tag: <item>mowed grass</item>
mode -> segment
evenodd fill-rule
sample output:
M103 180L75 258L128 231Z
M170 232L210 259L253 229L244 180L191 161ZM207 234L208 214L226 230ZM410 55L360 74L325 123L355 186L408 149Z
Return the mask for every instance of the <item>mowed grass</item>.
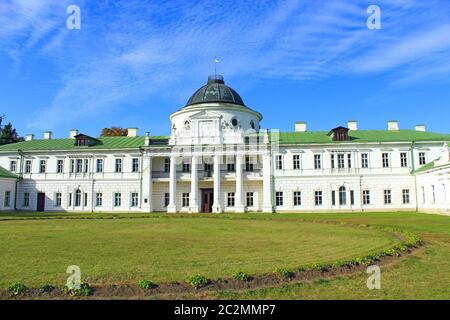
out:
M81 267L82 278L92 284L110 284L133 283L140 279L150 279L155 282L184 281L190 275L201 274L213 279L230 276L239 270L252 274L271 272L278 268L295 268L308 263L329 262L357 257L389 247L399 242L395 235L379 230L332 224L302 221L308 215L274 215L254 214L232 215L166 215L118 214L71 214L5 213L0 215L0 287L4 288L13 282L20 281L29 286L37 286L47 283L60 286L64 285L67 278L66 270L71 264ZM257 297L266 297L265 293L256 293ZM274 297L284 297L278 293L273 292ZM44 217L49 219L32 219L37 217Z

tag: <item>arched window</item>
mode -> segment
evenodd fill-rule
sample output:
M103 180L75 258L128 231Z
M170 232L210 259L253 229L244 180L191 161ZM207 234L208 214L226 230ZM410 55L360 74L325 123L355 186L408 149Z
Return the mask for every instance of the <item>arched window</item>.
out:
M343 186L339 188L339 201L340 205L346 205L346 188Z
M81 190L79 189L77 189L75 193L75 206L77 207L81 206Z

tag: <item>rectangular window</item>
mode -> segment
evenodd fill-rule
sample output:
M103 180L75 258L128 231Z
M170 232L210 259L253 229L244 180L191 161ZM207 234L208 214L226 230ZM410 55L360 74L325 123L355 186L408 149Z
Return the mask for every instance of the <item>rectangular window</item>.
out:
M339 169L343 169L345 167L345 163L344 154L338 154L338 167Z
M68 202L69 207L72 206L72 193L69 193L69 197Z
M81 173L83 169L83 163L82 159L77 159L76 162L76 171L77 173Z
M362 153L361 156L361 167L364 168L368 168L368 154L366 153Z
M166 173L170 172L170 158L165 158L164 161L164 172Z
M184 161L182 166L182 170L185 174L186 173L190 172L190 163L186 161Z
M227 206L230 207L234 207L235 205L235 193L233 192L231 192L227 194Z
M400 157L401 167L408 167L407 154L406 152L402 152L401 154L400 152Z
M10 160L10 171L12 172L16 172L17 168L17 162L16 160L12 160L11 162Z
M419 165L425 165L426 163L426 157L425 152L419 152Z
M347 162L348 168L352 168L352 156L351 154L347 154Z
M165 193L164 196L164 207L167 207L169 205L170 199L170 195L169 193Z
M293 155L293 169L295 170L299 170L300 168L300 155Z
M100 207L102 206L103 194L98 192L97 194L96 192L96 207Z
M384 190L384 204L388 205L393 203L392 202L391 190Z
M421 187L422 193L422 204L425 204L426 202L426 198L425 187L423 186Z
M62 193L58 192L55 195L55 206L60 207L61 207L62 203Z
M132 161L132 172L135 173L139 172L139 159L137 158L133 158Z
M182 193L182 207L189 207L189 198L190 194L188 193Z
M97 159L96 162L96 172L98 173L102 173L103 171L103 161L105 160L101 159Z
M235 164L233 163L228 163L227 166L227 171L230 172L235 172Z
M11 192L9 191L5 191L4 206L5 207L9 207L11 202Z
M332 202L332 206L335 206L336 204L336 192L333 190L331 194Z
M29 192L25 192L23 195L23 199L22 204L23 207L29 207L30 203L30 194Z
M388 168L390 166L389 163L389 154L387 153L382 153L382 164L383 168Z
M283 192L276 192L276 206L283 206Z
M84 159L84 172L87 173L89 172L89 161L88 159Z
M57 173L63 173L64 167L64 161L60 159L58 160L57 161Z
M31 160L26 160L25 163L25 173L31 173L32 165L32 164Z
M249 172L253 172L254 170L254 166L252 161L251 160L250 156L246 156L245 161L246 167L246 171Z
M137 192L133 192L132 194L131 192L131 207L138 207L139 203L139 194Z
M122 159L115 159L115 172L117 173L121 173L122 171Z
M247 192L246 195L246 206L249 207L253 207L254 205L254 193L252 192Z
M334 169L335 167L335 155L333 154L331 154L331 168Z
M315 156L314 154L314 168L317 169L321 169L322 167L321 155L320 154L316 154Z
M71 159L70 164L70 173L74 173L75 171L75 160L73 159Z
M323 200L322 191L315 191L315 206L322 206L323 202Z
M410 204L410 190L408 189L403 189L402 192L402 196L403 204Z
M368 190L363 190L363 205L370 205L370 191Z
M354 190L350 190L350 195L351 205L354 205L355 203L355 195Z
M301 204L301 191L294 191L294 195L293 193L294 199L294 206L300 206Z
M46 171L46 160L40 160L39 173L45 173Z
M86 207L88 204L88 193L84 193L83 201L83 205Z
M278 170L282 170L283 168L283 166L282 155L276 155L275 159L276 169Z
M114 193L114 207L120 207L121 205L121 193Z

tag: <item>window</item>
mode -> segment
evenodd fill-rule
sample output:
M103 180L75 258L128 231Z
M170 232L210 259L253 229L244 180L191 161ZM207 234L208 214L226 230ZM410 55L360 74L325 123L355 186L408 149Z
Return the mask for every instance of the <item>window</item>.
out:
M344 154L338 154L338 167L339 169L343 169L345 167L345 163Z
M165 158L164 161L164 172L168 173L169 171L170 173L170 158Z
M120 207L121 205L121 193L114 193L114 207Z
M335 167L335 155L333 154L331 154L331 168L334 169Z
M30 203L30 194L29 192L25 192L23 195L23 199L22 204L23 207L29 207Z
M182 207L189 207L189 195L191 194L187 193L182 193Z
M185 174L186 173L190 172L190 163L186 161L183 161L182 170Z
M81 206L81 190L77 189L79 190L76 190L75 195L75 205L76 207Z
M76 171L77 173L81 173L83 169L83 161L81 159L77 159L76 162Z
M103 171L103 159L97 159L96 162L96 172L98 173L102 173Z
M231 192L227 194L227 206L230 207L234 207L235 205L235 193L233 192Z
M84 159L84 171L85 173L89 172L89 164L88 159Z
M252 192L247 192L246 195L246 206L249 207L253 207L254 205L254 193Z
M363 190L363 205L370 205L370 191L368 190Z
M323 200L322 191L315 191L315 206L322 206L323 202Z
M322 166L321 161L321 156L320 154L316 154L315 156L314 154L314 168L317 169L321 169Z
M254 166L250 158L250 156L246 156L245 161L246 167L246 171L249 172L253 172L254 170Z
M276 192L276 206L283 206L283 192Z
M301 191L295 191L294 194L294 206L300 206L301 204Z
M342 185L339 189L339 204L342 205L346 205L347 203L347 199L346 188L343 186Z
M139 172L139 159L137 158L133 158L132 161L132 172L135 173Z
M25 163L25 173L31 173L32 165L32 164L31 160L26 160Z
M401 154L400 152L400 157L401 167L407 167L408 165L407 157L407 153L406 152L402 152Z
M45 173L46 171L46 160L40 160L39 173Z
M364 168L368 168L368 154L366 153L362 153L361 156L361 167Z
M332 206L335 206L336 204L336 194L334 190L331 192Z
M57 173L63 173L64 165L64 161L60 159L58 160L57 161Z
M70 164L70 171L71 173L75 172L75 160L73 159L71 159Z
M235 164L233 163L227 163L227 171L230 172L235 172Z
M351 154L347 154L347 160L348 168L352 168L352 156Z
M11 192L9 191L5 191L4 206L4 207L8 207L10 206L11 198Z
M69 193L68 205L69 207L72 206L72 193Z
M425 187L423 186L421 187L422 193L422 204L425 204L426 202L426 198Z
M88 194L86 193L84 193L83 201L85 208L88 204Z
M355 195L354 190L350 190L350 197L351 205L354 205L355 203Z
M300 168L300 155L293 155L293 169L295 170L299 170Z
M11 162L10 160L10 171L12 172L16 172L17 168L17 162L16 160L12 160Z
M213 166L211 163L204 163L204 167L205 175L206 177L210 177L212 176Z
M164 196L164 207L167 207L169 205L170 199L170 195L169 193L165 193Z
M122 159L115 159L115 172L117 173L121 173L122 171Z
M99 192L97 193L96 194L96 205L97 207L101 207L102 206L103 194Z
M283 166L282 155L276 155L275 160L276 169L278 170L282 170L283 168Z
M388 168L389 166L389 154L387 153L382 153L382 164L383 168Z
M426 164L426 157L425 152L419 152L419 165L423 165Z
M435 186L433 185L431 186L432 192L432 204L435 204L436 200L435 195Z
M384 190L384 204L388 205L393 203L392 202L391 190Z
M139 194L137 192L133 192L132 194L131 192L131 207L137 207L139 203Z
M408 189L403 189L402 192L402 196L403 204L410 204L410 190Z
M62 204L62 193L58 192L55 195L55 206L60 207Z

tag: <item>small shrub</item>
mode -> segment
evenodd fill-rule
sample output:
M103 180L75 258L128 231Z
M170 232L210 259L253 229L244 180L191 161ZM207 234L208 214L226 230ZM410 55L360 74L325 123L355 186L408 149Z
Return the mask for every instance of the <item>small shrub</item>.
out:
M318 263L314 263L310 265L309 264L309 268L310 270L319 271L327 271L330 267L329 265L325 264Z
M142 279L144 280L139 280L137 284L139 284L137 285L143 289L150 289L153 285L154 287L154 283L151 281L147 279Z
M23 283L19 282L15 282L8 286L8 291L12 293L14 296L22 294L26 289L26 287Z
M53 291L55 288L55 287L49 284L43 284L45 285L41 286L40 291L44 293L48 293Z
M284 278L289 278L293 275L292 274L288 269L284 268L280 268L275 271L278 275L279 275Z
M233 277L234 279L245 282L249 280L250 278L250 277L247 273L243 272L238 272L233 275Z
M197 274L198 275L191 276L187 278L187 283L189 284L193 287L197 289L205 286L209 283L209 279L204 276Z
M63 289L63 290L67 295L74 296L87 296L89 295L91 290L90 286L87 282L83 282L80 284L80 288L70 288L66 286Z

